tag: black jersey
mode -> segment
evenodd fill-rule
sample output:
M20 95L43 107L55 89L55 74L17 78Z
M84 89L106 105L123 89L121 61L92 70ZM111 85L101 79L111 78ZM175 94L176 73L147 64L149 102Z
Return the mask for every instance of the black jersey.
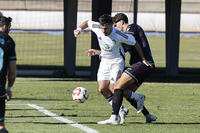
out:
M16 59L15 44L12 38L6 33L2 31L0 31L0 96L5 94L2 93L5 93L6 76L7 75L8 65L9 61L13 60L17 60Z
M153 65L154 65L154 61L152 56L149 44L145 34L143 30L139 25L135 24L132 24L127 27L127 33L132 34L135 38L136 40L139 44L142 50L147 61ZM141 58L139 54L135 48L134 46L125 46L125 51L128 51L130 53L131 57L129 62L130 64L131 65L139 61L141 61Z

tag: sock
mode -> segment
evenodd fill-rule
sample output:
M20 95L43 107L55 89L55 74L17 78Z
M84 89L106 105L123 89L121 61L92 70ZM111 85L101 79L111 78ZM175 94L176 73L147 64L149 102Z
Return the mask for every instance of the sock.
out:
M112 114L109 119L112 120L118 120L118 116L116 115L114 115Z
M128 99L132 99L136 100L139 99L140 95L139 97L139 94L136 93L129 90L128 91L126 98Z
M106 98L106 99L110 105L112 105L113 93L110 97Z
M131 99L127 99L128 102L132 104L131 105L137 109L137 102L135 100ZM144 116L148 116L146 115L150 114L146 108L145 107L144 105L143 108L142 112Z
M118 117L120 107L121 107L123 99L123 90L121 89L115 89L114 92L112 105L113 109L112 111L112 115L117 115Z
M149 114L144 117L150 117L151 116L150 112Z
M112 100L113 102L112 98L113 100L113 95L109 96L111 97L106 98L106 99L111 106L112 106ZM121 106L120 109L120 111L124 110L124 106Z

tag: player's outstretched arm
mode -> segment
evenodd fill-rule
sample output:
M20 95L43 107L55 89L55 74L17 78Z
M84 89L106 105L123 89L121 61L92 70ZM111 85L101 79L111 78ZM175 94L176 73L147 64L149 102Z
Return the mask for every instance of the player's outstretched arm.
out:
M86 21L80 25L77 29L74 30L74 35L75 37L81 33L81 31L88 27L88 20Z

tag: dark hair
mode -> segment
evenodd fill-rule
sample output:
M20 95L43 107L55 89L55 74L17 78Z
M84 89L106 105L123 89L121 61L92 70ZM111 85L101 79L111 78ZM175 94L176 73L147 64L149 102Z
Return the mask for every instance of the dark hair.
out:
M113 22L116 23L120 21L121 20L122 20L126 23L128 23L128 17L123 13L120 13L116 14L113 18Z
M105 14L101 16L100 15L99 21L100 25L105 25L106 24L110 25L111 24L112 26L113 23L112 18L109 14Z
M7 26L11 24L12 20L12 18L3 16L0 16L0 27L3 27L4 25L8 25Z

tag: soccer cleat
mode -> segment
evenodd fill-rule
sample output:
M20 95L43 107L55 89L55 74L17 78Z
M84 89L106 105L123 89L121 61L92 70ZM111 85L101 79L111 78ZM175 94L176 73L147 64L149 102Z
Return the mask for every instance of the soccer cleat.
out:
M99 124L106 124L119 125L118 116L116 115L111 115L111 117L107 120L96 122Z
M146 120L145 123L151 123L152 121L156 121L157 117L153 115L150 114L149 116L146 116Z
M96 123L101 124L106 124L119 125L119 121L117 120L113 120L107 119L109 120L100 121Z
M124 108L120 109L119 114L120 120L120 124L123 124L125 122L125 118L129 111L127 108L123 107Z
M140 95L140 96L138 100L137 101L137 113L140 113L143 109L145 98L145 96L141 94Z

